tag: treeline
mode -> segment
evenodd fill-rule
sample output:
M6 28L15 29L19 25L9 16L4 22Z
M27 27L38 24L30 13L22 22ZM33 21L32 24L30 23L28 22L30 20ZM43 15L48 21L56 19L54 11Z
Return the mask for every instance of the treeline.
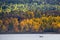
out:
M39 5L37 3L31 4L25 3L27 4L14 4L12 3L8 4L5 3L1 4L0 8L0 12L6 12L17 11L15 10L20 11L24 11L22 12L29 11L34 11L35 13L36 10L44 12L53 10L54 11L60 11L60 5L56 5L46 4L43 3Z
M37 32L41 33L46 32L53 32L60 33L60 16L56 16L48 15L50 16L43 14L42 16L41 14L41 18L39 14L38 15L34 15L33 12L27 12L25 16L25 12L24 15L22 12L19 16L19 14L13 14L13 11L11 15L9 14L10 15L6 14L5 14L1 17L0 15L0 33L3 32L27 32L25 33L30 32L31 33L32 32L36 32L37 34ZM23 14L23 15L22 16L22 14ZM28 14L28 15L27 16L27 14ZM30 14L31 14L31 15L30 16ZM12 15L13 15L13 16L12 17ZM18 15L18 16L17 17L17 15ZM20 19L20 17L21 17L21 18Z
M59 4L60 0L48 0L50 1L46 0L0 0L0 2L4 3L5 1L7 4L11 3L15 3L13 4L19 3L23 3L23 4L27 3L31 4L29 3L35 3L40 4L44 2L44 3L51 4L55 5L55 4L60 5L60 4Z

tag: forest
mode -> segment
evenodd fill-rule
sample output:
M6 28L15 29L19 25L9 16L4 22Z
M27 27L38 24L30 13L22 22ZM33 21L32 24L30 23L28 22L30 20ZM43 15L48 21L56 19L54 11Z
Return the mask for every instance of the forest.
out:
M17 33L20 32L18 33L26 32L27 34L27 32L31 33L35 32L36 33L51 32L56 33L60 33L60 0L48 0L50 1L46 0L0 0L0 33L4 32L2 33L8 32L6 33L10 32L14 32L12 33L17 32Z

